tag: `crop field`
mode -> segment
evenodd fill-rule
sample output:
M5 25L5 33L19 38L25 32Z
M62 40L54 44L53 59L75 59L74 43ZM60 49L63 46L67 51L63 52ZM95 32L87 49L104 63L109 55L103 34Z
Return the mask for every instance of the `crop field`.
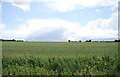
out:
M118 74L117 70L118 66L118 55L117 57L118 51L118 43L116 42L2 42L2 50L3 48L2 56L3 54L2 62L3 72L2 70L3 75L111 75Z

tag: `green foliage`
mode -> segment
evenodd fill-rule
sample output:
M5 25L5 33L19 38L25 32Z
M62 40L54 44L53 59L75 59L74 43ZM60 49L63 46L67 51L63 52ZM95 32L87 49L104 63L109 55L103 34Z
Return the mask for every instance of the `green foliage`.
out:
M22 57L30 55L36 57L41 57L45 58L46 56L46 58L53 57L55 58L56 57L76 58L77 57L91 57L95 56L100 57L105 55L106 54L110 56L112 56L116 53L117 55L118 51L118 43L114 42L108 43L90 42L3 42L2 44L3 54L4 56L11 57Z
M112 75L117 71L116 67L117 69L117 58L113 57L112 58L108 56L104 56L100 58L97 57L85 58L80 57L76 58L52 58L44 59L32 57L26 58L27 57L21 58L9 58L3 57L3 75Z
M3 42L3 54L2 63L3 71L3 75L113 75L119 73L117 72L118 70L116 69L120 68L118 62L118 58L116 54L118 53L118 43L113 42L109 43L86 43L82 43L76 42L77 43L68 42L70 43L64 42Z

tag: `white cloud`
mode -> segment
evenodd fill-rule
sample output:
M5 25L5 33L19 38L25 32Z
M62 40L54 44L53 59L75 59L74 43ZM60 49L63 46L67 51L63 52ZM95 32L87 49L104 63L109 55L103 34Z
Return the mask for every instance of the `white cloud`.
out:
M5 30L6 25L5 27L5 24L0 24L0 30L1 32L4 28Z
M0 2L0 9L2 6L2 2Z
M86 25L85 27L81 28L80 29L80 30L76 32L76 37L79 37L77 38L81 37L81 38L85 37L91 39L110 39L108 40L113 39L117 39L118 37L118 14L117 13L113 13L111 17L112 18L106 19L98 19L94 21L89 21Z
M24 38L30 40L40 40L45 41L49 40L47 41L58 40L63 40L68 39L67 36L69 32L69 34L71 33L75 33L73 32L79 28L79 24L75 23L71 23L71 22L59 19L31 19L25 24L23 24L19 25L19 26L16 30L10 31L6 31L5 30L4 37L10 38L8 37L18 38L16 39L21 38L19 39Z
M47 6L52 9L55 10L62 12L66 12L76 9L80 8L78 9L87 8L87 7L90 8L102 6L108 6L113 9L113 8L117 7L118 3L119 0L44 0L47 2L44 2L46 6Z
M94 10L98 13L101 11L98 9Z
M2 38L2 36L3 32L6 27L5 24L0 24L0 38Z
M61 12L65 12L72 11L76 9L91 8L93 8L101 6L105 6L108 7L106 6L110 7L110 9L114 11L116 8L117 6L118 8L118 1L120 0L31 0L33 1L29 0L12 0L13 5L22 9L26 12L28 12L30 9L30 3L33 2L40 2L44 4L49 8L53 10L55 10Z
M30 6L31 0L12 0L12 5L16 6L17 7L22 9L23 11L28 12L30 11Z
M118 4L119 0L101 0L100 4L102 5L100 6L113 6L118 7Z
M118 15L116 11L115 13L112 14L110 18L106 19L98 19L93 21L89 21L85 26L80 26L80 24L79 23L75 23L68 21L60 19L30 19L27 23L19 25L19 26L16 30L8 31L4 31L4 37L9 38L24 39L31 40L48 41L67 41L68 39L73 40L81 40L79 39L83 40L92 39L96 40L94 39L105 40L112 40L117 39L118 35L118 25L117 25L118 23L117 19Z
M99 1L97 0L88 0L90 1L86 0L50 0L50 1L46 3L46 7L47 6L52 9L55 10L62 12L65 12L73 10L77 8L82 8L87 7L96 6L97 5Z

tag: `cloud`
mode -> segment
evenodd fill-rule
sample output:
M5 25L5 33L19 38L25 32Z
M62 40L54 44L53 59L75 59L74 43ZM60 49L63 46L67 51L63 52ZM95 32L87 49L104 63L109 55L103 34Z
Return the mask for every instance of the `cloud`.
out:
M86 0L51 0L47 2L46 1L45 5L54 10L56 10L60 12L66 12L74 10L78 8L82 8L87 7L96 6L99 2L99 0L88 0L90 1Z
M2 38L2 34L5 28L6 28L5 24L0 24L0 38Z
M117 39L118 37L118 16L117 12L116 12L112 14L111 17L112 18L104 19L98 19L94 21L89 21L86 25L85 27L81 28L80 29L80 30L76 32L76 37L81 38L79 37L84 38L93 39L97 39L102 40L100 39L104 40L108 39L106 40Z
M44 41L63 40L69 39L67 37L69 32L69 34L71 33L75 33L73 32L79 28L79 24L75 23L72 23L68 21L60 19L31 19L25 24L18 25L20 26L15 30L9 31L5 31L4 36L5 37L9 38L10 37L17 38L17 39L21 38L19 39L23 38L29 40L35 40L38 41L36 40Z
M2 2L0 2L0 8L2 8Z
M109 8L115 9L117 7L118 3L119 0L44 0L47 2L44 2L45 5L54 10L56 10L60 12L65 12L72 11L76 9L91 8L102 6L111 7Z
M0 24L0 31L4 30L6 26L4 25L6 24Z
M30 11L30 6L31 0L12 0L12 5L22 9L23 11L28 12Z
M98 13L101 11L98 9L94 10Z
M85 40L89 39L96 40L113 40L118 38L118 27L117 23L118 23L117 19L118 15L116 11L115 13L112 14L110 18L106 19L98 19L93 21L89 21L85 26L81 26L79 23L75 23L70 21L59 19L33 19L27 20L29 21L24 24L20 24L18 28L14 30L10 30L4 31L4 34L3 32L5 38L9 38L24 39L30 40L43 41L67 41L68 39L73 40Z
M110 7L110 9L114 11L118 6L118 1L120 0L12 0L12 4L15 6L20 8L26 12L30 11L30 3L33 2L38 2L42 3L49 8L56 11L63 12L67 12L72 11L76 9L91 8L100 7L101 6Z

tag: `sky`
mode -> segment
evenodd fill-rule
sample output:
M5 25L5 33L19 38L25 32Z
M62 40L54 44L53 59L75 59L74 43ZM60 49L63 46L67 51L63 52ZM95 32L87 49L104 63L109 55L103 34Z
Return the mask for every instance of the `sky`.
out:
M90 40L88 39L95 40L113 40L118 39L118 1L120 0L5 0L0 3L0 19L1 17L0 24L0 38L3 39L21 39L31 41L58 41L77 40Z

